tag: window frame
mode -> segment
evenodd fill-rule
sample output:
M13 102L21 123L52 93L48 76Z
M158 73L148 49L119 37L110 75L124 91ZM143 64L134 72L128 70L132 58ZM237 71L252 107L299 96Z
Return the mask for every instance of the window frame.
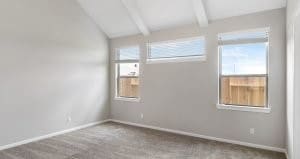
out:
M114 84L115 87L114 92L114 100L123 101L136 102L140 102L140 92L139 95L136 99L136 97L125 97L119 96L119 91L120 69L120 64L137 63L139 64L138 76L139 82L140 84L141 70L141 51L140 51L141 49L139 45L127 45L129 46L125 46L119 47L114 49L114 73L115 77ZM134 47L138 48L139 52L139 57L138 59L120 60L119 55L120 57L120 50L123 49L132 48ZM140 85L138 87L139 91L140 89Z
M147 42L146 46L147 48L147 54L146 63L149 64L163 63L178 62L182 62L201 61L206 61L207 57L206 48L206 40L205 36L195 36L193 37L183 38L179 38L172 40L168 40L151 42ZM204 49L203 50L203 55L185 56L170 57L158 58L150 58L151 56L151 44L160 44L171 43L182 42L192 40L196 40L199 39L203 40Z
M268 35L267 40L268 41L263 41L255 39L241 40L230 40L230 43L219 44L219 39L218 40L218 102L216 105L218 109L242 111L250 112L269 113L271 112L271 107L269 103L269 67L270 39L270 35ZM251 44L255 44L257 43L265 43L266 45L266 74L248 74L242 75L244 74L238 75L222 75L222 47L225 45L236 45ZM222 77L226 76L238 76L236 77L243 76L261 76L266 77L266 82L265 105L266 106L262 107L247 105L227 104L222 104L221 101L221 95L222 97L221 91L221 87ZM263 30L268 31L268 33L270 33L270 29L269 27L267 28L262 28L249 30L245 30L227 33L224 34L238 34L242 33L253 32ZM219 33L218 38L219 38L220 34Z

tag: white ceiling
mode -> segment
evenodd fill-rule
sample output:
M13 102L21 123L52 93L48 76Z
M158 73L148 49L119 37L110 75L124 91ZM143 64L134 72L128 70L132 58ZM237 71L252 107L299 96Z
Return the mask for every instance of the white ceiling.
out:
M138 34L142 32L138 28L145 27L151 31L174 27L182 25L198 23L192 0L128 0L130 1L134 1L134 15L130 14L131 13L121 0L78 0L81 5L88 15L90 15L103 31L107 34L109 38L121 37L124 36ZM208 21L219 19L252 13L284 7L286 6L286 0L202 0ZM143 21L135 22L137 16Z
M263 11L270 10L278 8L282 8L286 6L286 0L203 0L207 10L208 19L213 20L225 18L242 15L252 13Z
M121 2L120 0L78 0L81 5L84 9L93 19L99 26L110 38L122 36L131 35L140 33L140 32L135 24L131 19L128 12L125 7Z
M197 22L196 19L192 6L192 4L190 0L137 0L141 16L149 29L153 31L154 30L158 30L162 29L179 25L189 24Z

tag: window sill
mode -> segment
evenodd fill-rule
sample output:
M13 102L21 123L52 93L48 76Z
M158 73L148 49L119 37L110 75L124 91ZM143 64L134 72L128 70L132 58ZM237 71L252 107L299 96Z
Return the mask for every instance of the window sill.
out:
M246 106L230 105L218 104L216 105L218 109L228 110L241 111L253 112L264 113L269 113L271 112L271 108L270 107L264 108L252 107Z
M134 102L140 102L140 98L131 98L119 97L115 97L114 100L121 101Z
M200 61L206 61L206 57L205 55L203 56L192 57L188 57L172 58L168 58L152 59L147 59L147 64L165 63L178 62L185 62Z

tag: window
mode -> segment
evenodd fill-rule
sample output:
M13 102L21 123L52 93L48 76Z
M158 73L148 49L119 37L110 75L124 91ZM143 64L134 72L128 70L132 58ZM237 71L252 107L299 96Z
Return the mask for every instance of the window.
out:
M122 99L138 99L139 97L139 47L135 46L136 47L132 47L117 49L116 54L115 67L116 65L116 97Z
M204 37L196 37L198 38L182 39L174 41L161 42L151 43L148 44L148 57L147 61L151 63L151 62L168 61L180 61L205 59L205 44Z
M234 106L244 107L261 108L268 108L268 37L269 29L258 29L256 30L248 31L236 33L226 33L218 35L219 49L219 96L219 106L227 107Z

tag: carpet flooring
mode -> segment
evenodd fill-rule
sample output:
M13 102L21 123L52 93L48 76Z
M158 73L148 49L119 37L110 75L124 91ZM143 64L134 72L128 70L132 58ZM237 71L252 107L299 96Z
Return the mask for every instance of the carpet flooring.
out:
M285 159L285 155L281 153L230 144L180 135L164 132L149 129L141 128L110 122L62 135L24 145L6 150L0 151L0 159Z

